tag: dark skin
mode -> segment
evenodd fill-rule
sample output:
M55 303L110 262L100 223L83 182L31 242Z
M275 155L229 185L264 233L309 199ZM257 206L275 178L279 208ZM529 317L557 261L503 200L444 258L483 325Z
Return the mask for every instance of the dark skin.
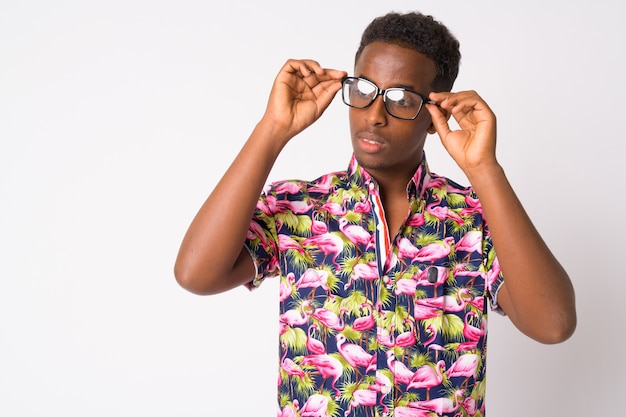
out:
M569 277L539 235L516 196L496 158L496 118L484 100L472 90L455 93L431 91L436 68L429 58L413 50L382 42L367 45L355 63L355 75L365 77L383 89L401 86L426 94L440 106L428 104L415 121L395 119L387 113L380 96L367 109L351 109L349 114L353 148L358 161L379 184L390 232L395 235L408 214L406 185L420 163L427 134L436 132L447 151L466 175L480 199L506 281L498 293L498 302L515 326L531 338L544 343L558 343L570 337L576 326L574 291ZM275 81L265 114L237 157L195 217L183 240L175 266L175 276L183 287L197 294L212 294L222 292L251 281L255 272L251 258L243 247L248 226L258 198L276 158L287 142L319 118L341 87L341 80L347 72L323 68L314 60L290 60L282 68ZM461 128L452 131L448 123L449 117L453 117Z
M386 112L382 97L378 97L371 106L365 109L350 109L350 126L353 150L359 163L379 183L387 220L390 230L393 234L399 230L407 215L409 207L405 187L421 162L424 145L429 129L433 129L429 112L422 110L416 120L410 121L397 119ZM355 76L363 77L375 83L379 88L402 87L425 94L431 91L431 84L436 71L434 63L424 55L412 53L397 59L408 49L377 42L365 47L355 66Z

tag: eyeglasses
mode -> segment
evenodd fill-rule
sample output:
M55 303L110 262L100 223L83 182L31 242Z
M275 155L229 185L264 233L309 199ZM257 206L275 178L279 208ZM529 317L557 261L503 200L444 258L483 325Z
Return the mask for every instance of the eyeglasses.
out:
M393 117L404 120L412 120L416 119L424 104L438 104L430 100L425 96L419 93L403 88L390 88L383 90L371 81L362 78L354 77L345 77L342 81L342 97L345 104L351 107L359 109L364 109L370 106L376 99L380 95L382 95L386 111Z

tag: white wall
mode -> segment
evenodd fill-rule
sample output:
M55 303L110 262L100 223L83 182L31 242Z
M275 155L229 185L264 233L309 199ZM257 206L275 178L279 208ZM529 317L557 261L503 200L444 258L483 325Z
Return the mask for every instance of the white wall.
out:
M175 284L172 269L178 246L190 221L261 115L274 76L286 58L315 58L325 66L350 70L361 31L372 18L392 10L418 9L443 20L462 41L463 62L456 89L475 89L489 102L499 117L499 158L540 231L570 273L577 291L579 328L568 342L555 346L540 345L522 336L506 319L492 315L489 359L488 408L490 416L596 416L620 413L624 383L622 300L626 291L622 239L626 231L624 156L624 3L616 1L395 1L294 2L277 0L237 2L119 0L7 1L0 3L0 320L0 416L159 416L275 415L276 347L276 283L268 283L252 295L242 288L211 298L187 293ZM319 122L288 145L271 178L312 177L347 166L350 152L346 107L337 99ZM426 146L432 170L465 181L434 136Z

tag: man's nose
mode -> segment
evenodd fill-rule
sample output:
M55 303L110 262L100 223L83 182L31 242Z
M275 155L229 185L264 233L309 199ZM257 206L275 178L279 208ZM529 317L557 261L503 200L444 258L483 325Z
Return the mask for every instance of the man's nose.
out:
M367 119L370 124L375 125L385 125L389 116L386 109L383 95L378 95L369 107L364 110L367 111Z

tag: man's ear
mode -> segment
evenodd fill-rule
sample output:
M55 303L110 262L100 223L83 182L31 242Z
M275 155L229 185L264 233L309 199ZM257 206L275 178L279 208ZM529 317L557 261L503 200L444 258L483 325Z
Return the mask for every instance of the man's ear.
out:
M446 121L448 121L451 115L448 111L439 107L439 111L441 111L446 119ZM436 133L436 129L432 121L428 129L428 133L430 134L434 134Z

